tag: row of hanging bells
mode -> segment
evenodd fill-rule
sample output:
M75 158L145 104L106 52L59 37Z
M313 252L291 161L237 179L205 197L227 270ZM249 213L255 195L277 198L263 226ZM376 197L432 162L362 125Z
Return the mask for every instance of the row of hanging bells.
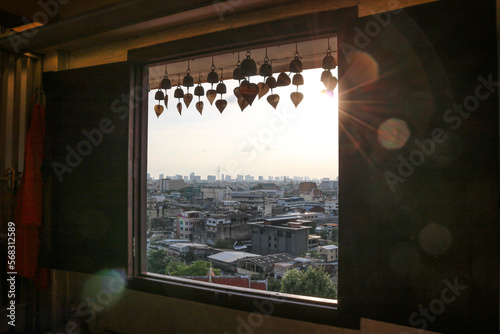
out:
M294 57L289 66L289 74L294 73L292 80L286 72L281 72L275 80L273 76L273 70L266 49L264 61L260 67L258 73L263 77L263 81L257 84L249 82L251 77L257 75L257 63L252 59L250 49L246 54L246 58L240 61L240 56L238 52L238 61L233 72L233 79L239 81L239 86L234 89L234 93L241 111L253 103L256 97L260 99L270 91L271 93L267 98L268 103L275 109L280 101L280 96L274 93L274 88L287 86L291 84L297 86L296 91L290 94L291 101L297 108L305 96L299 90L299 86L304 85L304 79L302 75L303 65L296 44L296 49ZM211 70L207 76L207 82L211 85L206 94L201 82L201 72L198 77L198 83L194 90L194 95L198 97L196 108L202 116L204 105L200 98L205 95L211 106L215 100L215 106L221 114L227 106L227 102L222 96L228 92L224 81L222 67L220 79L212 58ZM182 107L181 98L188 109L193 99L193 95L188 90L194 86L194 79L191 74L190 61L181 85L180 73L178 77L178 85L174 92L174 98L178 98L177 109L182 116ZM333 95L333 90L337 87L338 79L332 75L331 70L337 68L328 39L328 48L322 62L323 71L321 75L321 80L325 86L327 94ZM167 91L173 87L168 75L167 67L165 70L165 74L155 95L155 99L159 103L153 108L158 118L163 112L164 108L161 104L161 100L168 109L168 98ZM185 93L181 86L186 87L188 93ZM221 97L216 101L218 93Z

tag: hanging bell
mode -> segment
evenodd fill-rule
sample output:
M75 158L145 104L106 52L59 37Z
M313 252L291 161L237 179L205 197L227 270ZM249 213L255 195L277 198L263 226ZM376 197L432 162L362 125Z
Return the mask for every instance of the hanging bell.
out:
M213 68L212 70L207 76L207 82L213 84L214 84L218 83L219 79L218 74Z
M323 58L322 63L322 68L326 70L328 70L335 69L337 64L336 63L335 58L331 55L332 51L330 45L330 39L328 39L328 48L326 51L326 56ZM323 80L323 75L322 77L322 82L326 82L324 81ZM325 80L327 80L326 77Z
M236 80L241 80L245 79L245 76L242 74L241 69L238 64L237 66L233 72L233 79Z
M195 87L194 94L195 96L199 96L200 97L204 95L205 94L203 86L201 86L201 83L197 83L199 84Z
M323 58L322 63L322 68L326 70L336 69L336 63L335 59L331 54L330 52L327 52L327 55Z
M164 99L164 95L163 90L162 92L159 88L157 92L156 90L155 96L155 100L156 100L160 101Z
M303 71L302 63L299 58L297 54L294 59L295 60L292 60L289 67L289 71L293 73L299 73Z
M216 90L217 94L225 94L227 93L227 89L225 83L224 85L223 81L219 81L221 82L217 85Z
M302 85L304 84L304 80L302 74L298 73L294 75L292 80L292 84L297 86Z
M242 61L240 66L242 75L245 77L253 76L257 74L257 67L256 62L252 59L250 57L250 51L247 51L247 58Z
M181 84L185 87L193 87L194 85L194 80L192 76L191 76L189 72L188 71L186 75L183 79L183 84Z
M184 92L180 86L178 86L178 87L174 92L174 98L179 98L179 99L184 97Z
M160 88L165 90L170 89L172 88L170 79L166 76L162 79L162 80L160 84Z

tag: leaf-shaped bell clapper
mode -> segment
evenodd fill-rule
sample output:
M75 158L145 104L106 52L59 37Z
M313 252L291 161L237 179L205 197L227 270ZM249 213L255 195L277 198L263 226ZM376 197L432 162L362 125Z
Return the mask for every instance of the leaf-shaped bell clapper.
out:
M290 78L285 72L281 72L278 77L277 82L276 80L276 85L279 87L287 86L291 83L291 79ZM270 87L272 88L271 85Z
M304 80L302 74L298 73L294 75L292 80L292 84L297 86L302 85L304 84Z
M333 76L331 72L329 71L331 70L324 70L321 75L321 82L325 83L326 82L332 78Z
M241 63L241 67L240 65L242 75L245 77L253 76L257 74L257 67L256 63L250 56L250 51L247 51L247 56Z

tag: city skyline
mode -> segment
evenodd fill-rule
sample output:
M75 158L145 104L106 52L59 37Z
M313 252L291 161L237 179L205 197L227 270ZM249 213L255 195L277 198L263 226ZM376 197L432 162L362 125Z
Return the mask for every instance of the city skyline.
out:
M270 181L268 177L272 177L274 182L276 177L280 178L280 179L285 177L289 179L297 179L297 178L305 180L303 181L311 180L329 180L333 181L338 180L338 176L334 178L326 177L328 176L320 177L299 176L295 175L292 176L288 175L263 175L241 174L232 175L228 174L220 174L220 179L218 177L216 173L214 174L201 175L195 172L192 172L187 174L171 174L163 173L156 175L151 175L151 173L148 173L148 177L150 177L155 180L162 179L168 179L166 178L174 179L180 175L184 179L185 177L189 178L192 173L197 176L201 177L201 180L206 181L210 177L214 176L216 180L223 180L223 177L230 176L232 180L235 180L238 175L245 177L248 176L254 177L255 181L259 181L259 177L263 177L264 181Z
M171 175L187 175L196 170L199 176L217 175L217 170L220 166L220 174L230 175L234 179L237 174L245 175L262 176L267 180L269 176L300 176L321 179L327 177L334 180L338 175L338 93L336 88L332 97L321 93L325 88L320 80L322 69L303 71L305 85L298 87L298 91L304 93L304 98L298 108L294 107L290 99L290 93L297 90L297 86L280 87L273 90L281 97L276 111L269 105L266 99L270 92L260 100L256 98L252 105L241 112L233 92L238 81L226 80L228 94L224 95L228 104L222 115L203 96L204 108L202 117L194 106L197 101L196 96L188 109L183 103L182 117L176 111L177 100L172 97L173 89L169 91L169 106L158 119L154 113L153 108L158 102L154 100L154 90L149 94L148 146L148 173L155 177L160 174ZM250 82L262 81L262 77L253 77ZM209 89L209 84L204 84L205 90Z

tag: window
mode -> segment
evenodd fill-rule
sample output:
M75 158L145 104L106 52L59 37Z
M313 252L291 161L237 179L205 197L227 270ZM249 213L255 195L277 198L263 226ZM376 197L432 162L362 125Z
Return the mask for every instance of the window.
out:
M162 103L154 99L156 89L151 91L148 112L149 117L148 142L148 173L155 175L161 173L156 168L161 157L168 157L170 171L161 170L168 176L177 174L192 175L187 180L187 185L180 193L186 200L178 201L189 207L189 201L201 199L201 189L205 182L210 182L204 175L210 175L211 171L188 170L208 168L199 163L206 161L216 161L211 170L224 171L225 177L222 182L257 182L258 176L252 177L250 173L260 175L260 171L243 170L251 166L247 161L255 153L263 156L256 159L255 166L273 157L272 151L285 148L295 157L308 154L326 160L313 163L308 159L308 166L301 170L296 158L293 162L286 160L285 156L281 156L279 168L300 168L295 171L286 172L289 176L268 175L276 182L284 186L294 178L296 184L306 181L318 183L322 177L337 174L336 159L338 133L332 130L337 128L337 101L338 93L328 94L320 93L326 89L321 81L322 69L314 69L310 67L312 63L318 63L307 57L317 57L321 60L325 55L328 38L306 40L302 39L300 43L311 43L322 42L324 51L317 52L321 47L304 47L301 56L305 68L301 75L308 84L275 88L260 99L254 99L252 106L242 112L238 109L243 103L230 94L238 85L237 81L225 80L227 93L223 96L227 107L220 113L208 103L205 96L193 96L189 108L183 99L174 99L174 92L182 81L188 68L193 76L194 86L190 86L189 93L194 94L194 90L198 84L200 70L196 70L196 62L202 63L202 58L189 62L180 60L176 63L169 61L166 68L164 63L151 65L150 70L151 81L156 80L157 86L167 69L173 87L168 93L168 109L156 108L156 116L153 107ZM263 202L268 204L271 196L249 196L235 193L233 199L239 201L239 208L251 208L255 205L254 216L242 219L251 222L255 221L255 217L263 217ZM282 80L279 76L281 72L287 71L295 50L301 52L293 42L288 47L292 52L292 57L273 58L274 78ZM204 141L197 141L198 148L185 149L176 138L194 138L203 137ZM293 123L278 124L280 108L286 109L288 114L294 113L297 118ZM227 66L222 60L215 65L225 67L224 73L231 73L234 68L236 57L234 53L224 55L232 59ZM319 149L321 153L315 154L313 150L318 149L318 135L336 148L332 150ZM265 48L252 48L249 55L256 60L264 57ZM312 174L306 171L310 166L329 168L329 172L316 172ZM260 234L278 236L277 231L260 227ZM313 302L327 309L334 309L335 302ZM213 246L232 239L228 237L209 241ZM272 243L265 244L262 240L253 242L249 247L257 247L259 243L270 248ZM259 140L256 144L246 140L248 135L256 135ZM220 147L226 142L236 146L229 150ZM251 78L251 83L256 84L261 81L262 77L256 76ZM211 138L203 135L208 128L211 134L222 134ZM202 76L202 84L206 93L210 87ZM252 133L245 133L237 124L245 124L245 129L251 129ZM240 154L234 167L231 155ZM291 131L295 135L281 135L282 131ZM323 112L323 119L313 116L319 112ZM328 103L332 108L322 108L321 103ZM155 140L151 138L156 135L162 135L163 139ZM286 50L288 44L281 44L279 50ZM221 158L215 158L220 151L226 155ZM203 232L195 228L193 234L201 233L203 240ZM258 291L250 291L253 297L259 295ZM297 300L307 300L307 297L296 296ZM221 129L214 128L218 122L223 125ZM184 282L191 286L198 286L198 282L194 283ZM244 60L247 55L243 51L240 60ZM309 138L314 138L314 143L306 143ZM262 133L262 124L269 124ZM166 279L167 282L179 282L178 280ZM166 142L180 144L165 146ZM188 92L187 87L182 87L184 94ZM292 237L291 232L285 232L288 238ZM332 46L336 46L336 39L332 39ZM276 142L271 136L280 137ZM206 64L202 73L206 75ZM216 180L220 183L221 179L218 175ZM311 91L318 93L315 98ZM216 101L223 100L218 95ZM225 117L232 121L226 123ZM304 175L295 178L293 175ZM278 244L273 243L275 250ZM259 60L259 68L263 60ZM294 78L291 73L290 82ZM177 168L185 168L182 172ZM209 66L212 59L208 58ZM293 103L298 105L297 110ZM279 171L273 173L280 175Z

